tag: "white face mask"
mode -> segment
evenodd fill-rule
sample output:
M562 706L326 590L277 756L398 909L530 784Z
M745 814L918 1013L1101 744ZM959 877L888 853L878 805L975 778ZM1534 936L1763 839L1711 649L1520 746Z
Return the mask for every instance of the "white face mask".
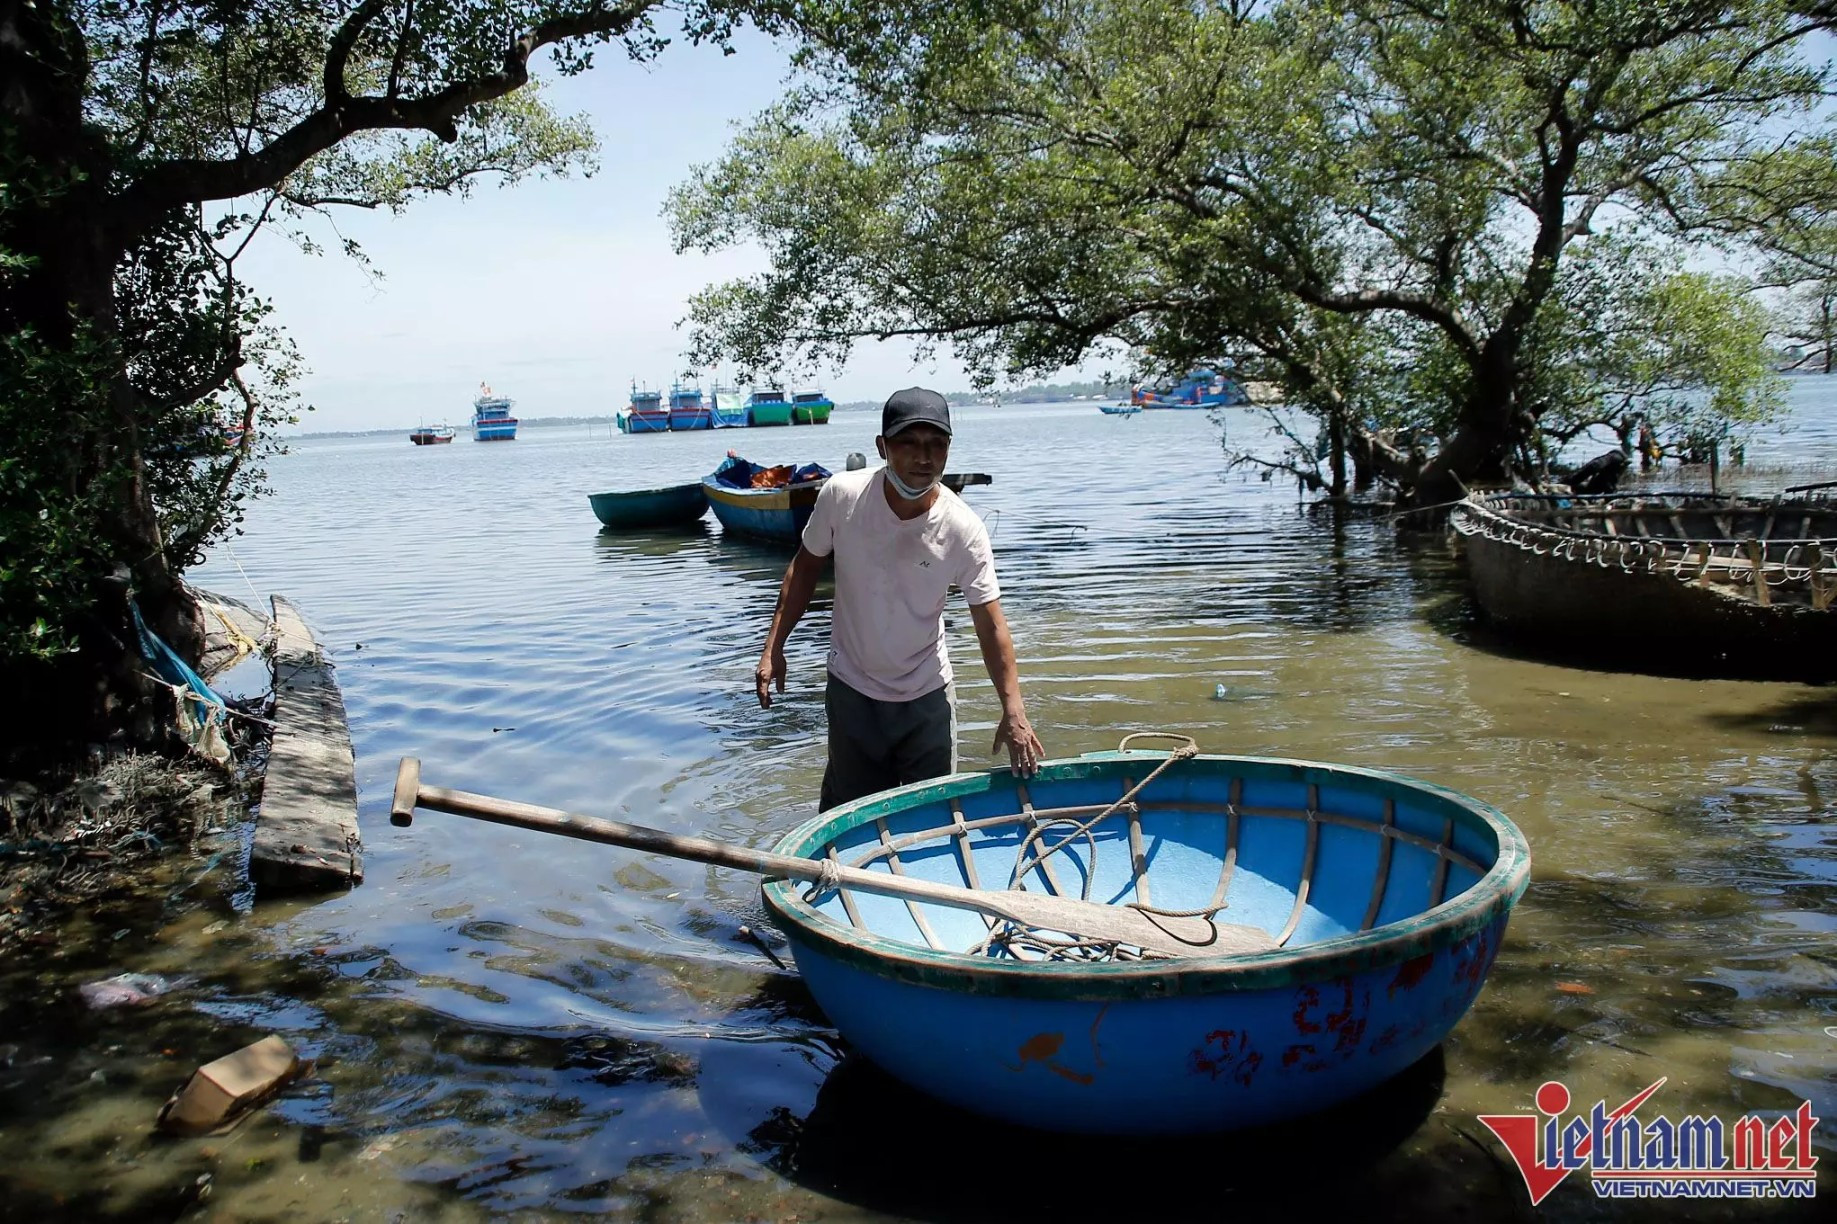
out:
M936 478L921 487L909 486L900 479L889 464L883 469L887 479L901 497L907 500L918 500L935 488L939 482Z

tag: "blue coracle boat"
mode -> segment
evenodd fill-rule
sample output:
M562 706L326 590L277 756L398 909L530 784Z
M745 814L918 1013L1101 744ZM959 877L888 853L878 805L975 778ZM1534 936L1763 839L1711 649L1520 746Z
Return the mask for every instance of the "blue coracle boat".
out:
M1167 912L1194 911L1265 932L1268 950L1214 956L1088 959L1093 949L1039 935L1010 940L1000 920L925 903L773 880L762 891L810 989L832 1022L857 1049L915 1089L988 1116L1042 1129L1109 1134L1197 1133L1246 1127L1327 1108L1391 1078L1430 1052L1471 1007L1498 953L1510 910L1527 886L1530 853L1520 832L1495 809L1436 786L1375 770L1297 761L1130 750L1050 762L1024 783L1005 770L953 776L868 797L823 813L783 838L777 851L974 888L1022 887Z
M679 485L627 492L613 492L589 495L591 509L602 524L610 528L649 528L688 524L700 519L708 508L702 485L699 481Z

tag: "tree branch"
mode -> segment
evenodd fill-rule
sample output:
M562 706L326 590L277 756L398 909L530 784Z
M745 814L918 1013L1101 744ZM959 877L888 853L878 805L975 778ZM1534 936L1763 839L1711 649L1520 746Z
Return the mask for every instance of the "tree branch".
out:
M1471 332L1454 312L1435 299L1393 290L1366 290L1354 293L1328 293L1311 284L1298 283L1289 287L1301 300L1320 309L1339 314L1356 314L1387 310L1395 310L1433 325L1443 332L1470 361L1478 361L1481 349Z
M239 373L232 371L228 376L245 404L239 440L230 459L219 478L215 494L207 503L208 510L181 535L168 542L165 550L169 565L176 569L188 568L194 559L193 555L216 528L228 506L228 493L234 479L247 456L254 438L257 401Z
M329 43L323 71L322 85L325 107L334 113L350 99L345 74L350 55L366 26L384 10L390 0L363 0L334 34Z
M400 73L408 49L414 14L415 0L405 0L404 12L386 89L386 96L394 100L398 95Z
M260 149L227 160L173 159L150 167L123 189L116 199L114 241L126 244L167 211L183 204L233 198L273 187L307 161L355 132L367 130L427 130L446 142L457 139L456 117L472 106L509 94L529 81L528 58L537 49L570 39L626 34L659 0L625 0L610 8L598 3L586 11L550 18L511 42L503 55L502 71L453 82L435 93L412 99L367 96L353 97L343 94L342 69L361 24L381 8L381 0L367 0L340 31L327 55L327 81L339 92Z

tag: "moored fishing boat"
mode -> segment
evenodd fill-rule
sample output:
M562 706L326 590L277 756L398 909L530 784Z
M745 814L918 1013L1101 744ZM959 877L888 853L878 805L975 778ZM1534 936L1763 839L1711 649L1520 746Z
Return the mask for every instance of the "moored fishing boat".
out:
M649 528L682 525L694 522L703 516L708 505L701 481L644 490L602 493L589 496L590 507L601 523L608 528Z
M431 426L421 425L409 435L412 444L419 446L443 444L452 442L456 433L451 426L444 424Z
M684 387L679 384L672 387L669 400L668 421L670 431L702 430L712 428L712 419L700 388Z
M1789 492L1776 498L1680 493L1594 495L1523 493L1477 494L1455 506L1451 515L1477 602L1489 621L1510 635L1571 655L1638 670L1809 680L1837 679L1837 502L1828 496Z
M795 390L792 399L791 419L793 424L826 424L834 407L833 403L822 390L813 389Z
M515 440L518 424L517 419L510 414L515 402L505 397L494 395L488 385L481 383L481 394L474 402L474 412L471 423L472 432L476 441Z
M662 405L662 395L659 391L641 390L633 382L628 407L619 411L616 418L620 431L627 434L669 432L669 410Z
M730 452L721 465L701 481L706 497L725 533L795 548L821 488L832 474L817 463L763 468ZM985 473L952 473L944 475L939 482L957 494L969 486L992 484L992 477Z
M1138 404L1127 403L1125 404L1104 404L1099 406L1101 412L1107 415L1132 416L1141 413L1141 408Z
M1438 1044L1472 1005L1499 950L1509 912L1528 882L1529 852L1521 833L1498 811L1444 789L1389 773L1308 762L1129 750L1046 763L1024 782L1005 770L953 776L868 797L821 814L784 837L778 853L970 888L1058 893L1174 917L1193 910L1248 936L1242 952L1169 958L1141 956L963 910L781 879L764 885L765 900L818 1004L855 1047L912 1087L971 1110L1033 1127L1099 1133L1199 1132L1255 1125L1328 1107L1400 1073Z
M715 471L702 479L702 486L708 502L725 533L777 544L796 546L823 484L832 473L816 464L762 467L730 453Z
M1147 388L1139 386L1132 389L1130 403L1142 409L1200 409L1241 405L1250 402L1244 387L1234 379L1208 368L1197 368L1170 388Z
M781 426L790 424L792 407L781 388L767 387L756 389L749 394L746 403L746 418L749 426Z
M711 423L714 428L742 428L748 425L747 409L734 388L722 388L717 385L711 388L709 395L709 407Z

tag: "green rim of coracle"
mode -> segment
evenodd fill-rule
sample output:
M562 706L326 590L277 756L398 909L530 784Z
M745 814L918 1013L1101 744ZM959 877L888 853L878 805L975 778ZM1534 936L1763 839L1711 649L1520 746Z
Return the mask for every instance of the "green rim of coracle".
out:
M1176 768L1327 786L1362 779L1369 793L1401 800L1432 797L1464 828L1492 836L1498 848L1497 859L1481 880L1458 896L1404 920L1290 949L1224 957L1107 962L1019 962L924 948L835 921L801 899L802 884L773 879L762 886L766 906L793 944L886 978L959 993L1065 1000L1143 999L1268 989L1330 980L1401 963L1447 947L1483 930L1511 909L1528 885L1531 853L1523 835L1499 810L1438 785L1386 771L1279 758L1201 755ZM1007 789L1007 769L953 775L881 793L825 812L788 833L774 848L782 854L808 858L843 833L874 820L936 802ZM1041 764L1039 781L1103 778L1172 755L1166 751L1106 751Z

